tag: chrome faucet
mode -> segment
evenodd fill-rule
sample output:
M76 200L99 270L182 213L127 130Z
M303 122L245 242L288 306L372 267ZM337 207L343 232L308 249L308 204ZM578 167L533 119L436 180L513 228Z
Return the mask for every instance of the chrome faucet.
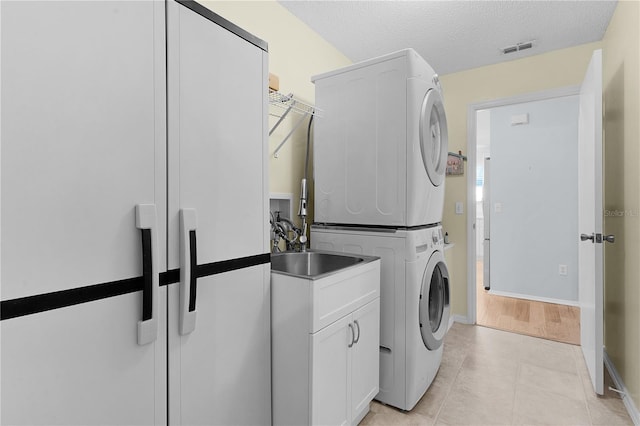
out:
M305 253L307 244L307 224L306 220L307 214L307 182L305 177L301 181L301 191L298 215L301 219L302 226L301 227L301 234L299 238L300 244L300 251Z

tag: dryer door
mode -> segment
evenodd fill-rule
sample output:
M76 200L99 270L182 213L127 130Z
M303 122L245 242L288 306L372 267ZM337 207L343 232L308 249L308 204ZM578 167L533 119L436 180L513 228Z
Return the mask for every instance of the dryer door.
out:
M419 317L421 334L424 343L429 350L437 350L441 345L448 328L450 309L449 294L450 296L449 275L442 252L436 250L429 259L422 281L419 305Z
M444 108L441 96L437 89L432 88L428 90L422 102L419 126L419 133L421 152L424 165L429 178L434 186L439 186L444 181L448 151L448 137L447 122Z

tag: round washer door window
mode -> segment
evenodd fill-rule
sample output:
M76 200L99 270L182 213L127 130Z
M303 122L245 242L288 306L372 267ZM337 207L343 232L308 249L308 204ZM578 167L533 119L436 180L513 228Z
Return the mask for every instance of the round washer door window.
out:
M445 175L448 150L448 134L446 117L442 100L439 91L435 89L429 89L426 94L423 100L421 109L419 127L419 134L422 159L428 176L434 186L438 186L443 183Z
M419 305L419 313L420 329L423 341L426 347L430 350L437 350L441 345L448 328L450 309L449 294L450 296L449 279L449 274L442 253L436 250L432 255L428 262L422 281Z

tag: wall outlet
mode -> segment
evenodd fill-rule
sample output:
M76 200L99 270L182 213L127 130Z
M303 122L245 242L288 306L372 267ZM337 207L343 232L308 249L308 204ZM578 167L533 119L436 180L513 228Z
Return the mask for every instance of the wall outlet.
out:
M455 205L455 214L460 215L462 215L464 211L463 208L463 203L461 202L456 202Z
M494 208L495 213L501 213L502 211L502 203L495 203Z
M567 265L561 264L559 266L559 271L558 269L559 275L566 276L568 275L568 269Z

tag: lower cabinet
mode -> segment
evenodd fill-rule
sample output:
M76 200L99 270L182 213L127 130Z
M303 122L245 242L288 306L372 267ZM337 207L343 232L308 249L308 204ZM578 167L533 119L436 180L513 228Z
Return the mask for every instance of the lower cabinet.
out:
M369 404L378 392L379 388L379 322L380 310L379 297L363 307L310 336L311 352L311 402L310 409L311 425L347 425L358 424L369 410Z
M379 390L379 321L380 315L379 282L379 259L363 267L357 268L346 278L330 278L326 281L301 280L272 272L272 377L273 425L357 425L368 412L370 403ZM341 287L349 290L350 297L340 300ZM335 296L324 301L323 293Z

